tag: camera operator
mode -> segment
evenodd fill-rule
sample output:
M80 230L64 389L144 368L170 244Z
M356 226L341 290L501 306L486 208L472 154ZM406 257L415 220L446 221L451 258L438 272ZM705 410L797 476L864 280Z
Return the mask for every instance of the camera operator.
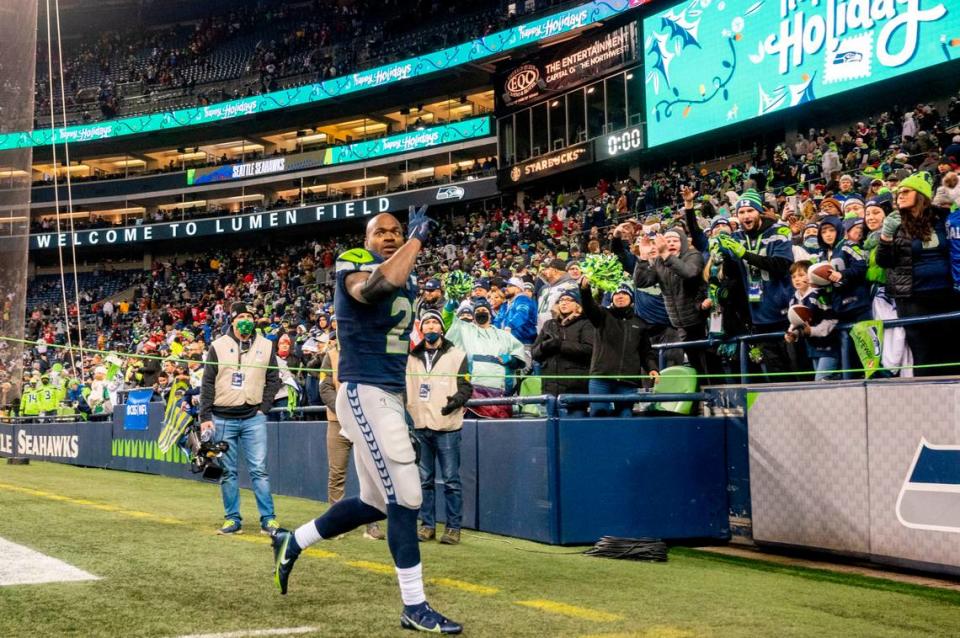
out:
M261 532L271 535L279 526L276 520L266 467L267 447L266 414L280 385L275 345L261 334L255 335L253 309L239 301L231 307L232 329L213 342L207 355L200 394L200 411L201 431L205 434L214 428L216 440L228 442L229 448L222 456L223 472L221 491L226 518L218 533L223 535L242 533L237 473L238 447L243 447L260 515Z

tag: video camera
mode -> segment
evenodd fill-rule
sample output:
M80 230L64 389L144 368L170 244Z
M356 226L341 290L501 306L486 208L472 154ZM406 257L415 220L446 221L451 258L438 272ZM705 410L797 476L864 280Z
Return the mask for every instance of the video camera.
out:
M191 472L201 475L202 480L218 483L222 477L223 469L220 459L225 451L229 451L229 444L223 441L217 442L212 441L213 429L202 432L198 424L194 423L187 428L187 446L190 452L190 458Z

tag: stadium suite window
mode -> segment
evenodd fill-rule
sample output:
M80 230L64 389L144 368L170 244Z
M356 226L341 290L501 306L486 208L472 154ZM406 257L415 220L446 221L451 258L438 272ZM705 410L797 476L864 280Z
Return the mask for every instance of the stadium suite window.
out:
M603 81L586 86L587 117L587 133L588 139L601 136L605 133L606 118L605 115L605 94Z
M514 135L514 116L510 115L499 120L500 149L501 157L504 158L506 164L513 164L516 160L516 149Z
M531 154L531 125L530 121L531 113L528 108L515 114L515 122L516 158L517 162L521 162L530 158Z
M625 75L621 73L605 79L607 132L614 132L627 127L626 97Z
M566 105L565 101L562 97L550 101L548 111L551 149L557 149L566 146Z
M626 72L625 76L626 80L628 121L631 125L638 124L643 121L643 75L641 67L636 68Z
M532 152L534 156L544 154L548 152L549 125L547 111L547 102L543 102L531 108L532 124Z
M574 144L578 142L586 140L586 126L584 89L578 89L566 95L567 109L567 140L569 144Z

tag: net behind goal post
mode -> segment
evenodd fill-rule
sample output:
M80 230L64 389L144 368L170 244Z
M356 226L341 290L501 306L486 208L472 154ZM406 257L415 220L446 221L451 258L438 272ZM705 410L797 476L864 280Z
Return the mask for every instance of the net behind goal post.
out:
M5 407L16 395L22 371L23 344L17 341L24 338L29 222L30 189L32 178L32 148L0 150L0 314L0 381L0 407ZM0 135L34 129L34 92L37 57L37 30L38 0L1 0L0 5Z

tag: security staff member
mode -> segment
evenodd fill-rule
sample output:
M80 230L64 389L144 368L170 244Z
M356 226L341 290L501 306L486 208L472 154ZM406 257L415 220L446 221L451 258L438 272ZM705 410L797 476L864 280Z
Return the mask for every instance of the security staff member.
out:
M423 498L420 514L422 525L418 532L418 539L422 542L435 539L435 467L439 462L444 486L446 521L445 531L439 542L452 545L459 543L462 513L462 494L460 474L461 432L464 414L463 407L474 391L468 379L467 354L443 338L443 322L441 312L428 308L421 317L424 340L413 349L407 361L407 409L414 423L414 433L421 450L419 468Z
M261 533L272 535L278 528L266 468L267 446L266 415L280 386L276 353L273 343L261 334L254 334L254 317L252 309L243 303L234 303L231 309L232 329L212 343L208 353L202 379L199 416L203 433L215 428L215 440L228 442L229 450L223 454L222 462L224 471L221 481L221 491L226 518L218 533L225 535L241 533L240 501L237 474L238 449L242 447L248 467L260 516Z

